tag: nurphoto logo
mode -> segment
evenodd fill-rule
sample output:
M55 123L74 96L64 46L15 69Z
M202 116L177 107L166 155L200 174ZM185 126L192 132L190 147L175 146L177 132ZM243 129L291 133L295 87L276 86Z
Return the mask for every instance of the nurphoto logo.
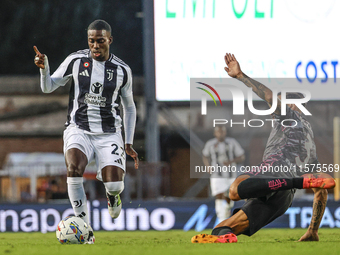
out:
M216 106L219 106L216 99L220 102L220 106L223 107L222 100L230 100L230 93L231 95L231 100L233 104L232 111L232 115L239 116L245 115L245 101L247 98L247 105L250 112L257 116L261 116L270 115L277 111L279 105L281 117L287 115L287 107L294 105L300 110L303 115L309 116L313 115L306 109L305 105L311 98L311 93L308 89L289 87L283 87L280 92L276 89L272 89L272 105L267 109L256 109L254 106L254 93L251 88L242 88L226 83L210 84L203 82L195 81L196 90L191 89L191 94L195 94L195 99L199 99L201 102L201 115L207 115L207 101L211 98ZM241 121L236 121L232 119L216 118L213 119L213 128L217 125L224 125L229 123L230 127L238 125L253 127L261 127L266 123L270 123L273 128L275 122L279 122L284 127L293 127L297 125L297 121L293 119L285 119L273 118L267 119L244 119ZM303 95L303 98L291 98L287 96L290 93L298 93ZM197 86L198 84L202 86Z
M308 102L311 98L311 93L307 90L303 89L289 88L284 88L281 92L281 115L286 115L286 106L291 104L295 104L305 115L313 115L302 105ZM224 88L229 90L231 92L233 100L233 115L244 115L244 105L245 97L243 91L239 88L233 85L223 84ZM264 110L258 110L254 108L253 103L253 92L251 88L247 88L247 97L248 107L251 113L262 116L272 114L276 110L278 103L278 93L274 88L273 93L273 103L270 109ZM207 100L203 93L201 100L202 115L207 115ZM302 98L287 98L287 93L291 93L293 92L302 93L306 97ZM222 107L222 102L220 97L216 90L211 86L207 84L200 82L196 82L206 86L212 90L217 96ZM196 87L206 92L209 95L217 106L216 101L211 93L205 89L198 87Z

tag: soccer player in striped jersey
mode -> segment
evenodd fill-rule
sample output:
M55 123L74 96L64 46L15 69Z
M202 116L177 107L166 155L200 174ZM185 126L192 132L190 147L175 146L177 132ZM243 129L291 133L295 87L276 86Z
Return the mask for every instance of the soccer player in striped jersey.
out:
M137 152L132 148L135 127L136 113L132 90L132 74L129 66L109 51L113 39L110 25L102 20L96 20L89 25L87 32L89 49L81 50L69 55L51 76L47 56L40 53L35 45L34 49L36 53L34 62L40 69L40 80L41 88L44 93L50 93L70 81L71 85L69 96L69 103L66 127L63 137L64 143L64 152L67 170L68 193L75 215L81 217L89 226L89 221L86 196L83 185L83 174L88 163L95 159L98 168L97 179L101 180L105 186L109 212L112 218L118 218L122 205L119 194L124 190L125 158L125 153L134 158L136 170L139 163ZM122 120L119 108L121 103L123 107L125 146L121 134ZM93 230L88 241L88 243L94 243Z
M234 181L237 176L237 172L236 170L237 164L242 163L245 159L244 151L238 142L233 137L227 137L227 130L225 126L218 125L214 129L214 138L207 141L202 152L203 155L202 160L206 167L213 166L224 166L229 167L229 171L220 171L212 172L210 176L210 181L211 195L215 197L215 212L220 222L230 217L232 208L234 203L229 197L229 190L230 186ZM234 172L230 167L235 167Z

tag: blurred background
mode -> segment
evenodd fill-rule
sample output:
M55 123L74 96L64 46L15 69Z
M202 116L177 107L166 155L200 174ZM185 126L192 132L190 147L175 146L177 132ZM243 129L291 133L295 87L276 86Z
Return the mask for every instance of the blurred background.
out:
M0 52L1 56L0 71L0 231L37 231L42 229L38 222L38 217L45 217L47 226L44 230L51 231L60 217L70 214L66 182L66 171L62 150L62 136L67 113L69 86L62 87L50 94L42 94L39 83L39 71L33 62L35 54L33 50L34 45L49 58L52 73L71 52L87 48L87 27L94 19L104 19L111 25L113 40L110 50L130 66L133 73L133 89L137 112L137 121L134 144L141 160L140 169L134 170L132 160L128 159L124 190L122 197L126 212L122 222L130 217L140 218L134 229L150 228L164 230L174 228L199 229L214 226L214 199L211 195L208 178L190 178L190 150L194 151L195 157L201 160L201 152L206 141L214 137L212 125L203 119L198 106L190 106L190 78L225 78L223 57L226 51L235 53L244 72L255 78L267 78L269 83L274 78L288 78L311 84L322 84L320 97L313 97L308 108L313 115L309 120L313 127L320 162L327 164L338 163L339 144L338 121L334 118L340 115L338 86L339 58L335 28L339 21L340 7L339 2L331 0L320 1L226 0L116 0L112 1L96 0L67 1L51 0L2 0L0 14ZM96 168L90 164L85 173L85 188L93 215L94 229L119 230L129 229L128 224L123 228L118 221L110 222L110 227L104 226L107 221L105 192L102 183L95 180ZM244 165L257 165L261 160L270 129L266 128L255 131L248 127L242 128L228 128L228 136L234 137L244 149L246 158ZM296 196L304 201L295 206L296 210L288 212L283 220L278 222L274 227L307 227L311 214L311 203L304 204L312 199L312 194L303 192ZM340 210L330 190L330 205L325 225L329 227L340 227ZM216 111L226 118L232 118L232 102L228 100ZM27 207L40 214L29 223L18 223L28 215ZM196 224L197 220L189 221L194 216L201 219L208 217L207 224ZM140 223L145 218L151 224L146 227ZM198 139L190 144L190 137L193 133ZM50 210L46 217L40 210ZM141 208L151 213L145 216ZM255 117L248 113L246 117L250 119ZM259 101L254 106L263 107Z

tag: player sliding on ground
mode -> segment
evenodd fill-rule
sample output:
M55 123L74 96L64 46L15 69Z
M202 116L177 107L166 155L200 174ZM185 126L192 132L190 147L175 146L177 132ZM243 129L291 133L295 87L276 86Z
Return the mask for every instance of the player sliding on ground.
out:
M132 74L128 65L111 53L109 49L113 39L110 25L102 20L96 20L89 25L87 32L89 49L81 50L70 54L51 77L47 56L43 54L34 46L36 54L34 62L40 68L42 92L50 93L70 81L71 85L69 97L69 105L66 126L64 133L64 150L67 172L68 195L76 216L80 217L90 226L90 222L86 196L83 185L83 174L88 163L95 159L98 168L97 179L101 180L104 184L108 201L108 209L112 218L118 218L122 205L119 194L124 190L125 158L125 153L131 156L135 161L136 170L139 164L137 152L132 147L135 127L136 113L132 90ZM125 140L125 146L122 137L121 132L122 120L119 107L122 102L123 107ZM94 243L93 231L91 231L87 243Z
M274 118L282 120L286 119L285 124L289 123L288 119L292 119L290 128L281 126L280 122L275 122L266 145L262 162L258 165L258 171L239 175L230 187L229 196L232 200L237 201L243 199L247 199L242 208L234 210L234 214L229 218L223 221L214 228L211 234L200 234L193 237L191 241L195 243L228 243L237 242L237 235L242 234L250 236L275 219L284 214L291 204L296 189L314 189L313 213L310 225L306 233L298 241L319 241L318 230L325 209L327 198L327 190L335 187L335 181L329 174L305 174L299 177L297 172L309 172L305 169L299 169L299 165L312 164L318 164L313 133L310 125L296 105L287 105L285 116L281 115L281 106L279 102L277 108L273 114ZM226 53L225 58L226 65L225 69L229 76L242 82L261 98L267 102L270 107L272 106L272 91L262 84L252 79L242 72L239 64L234 55ZM264 171L268 166L275 167L287 166L289 170L296 166L297 171L268 172ZM287 93L287 98L304 98L301 93ZM280 103L280 94L278 98Z

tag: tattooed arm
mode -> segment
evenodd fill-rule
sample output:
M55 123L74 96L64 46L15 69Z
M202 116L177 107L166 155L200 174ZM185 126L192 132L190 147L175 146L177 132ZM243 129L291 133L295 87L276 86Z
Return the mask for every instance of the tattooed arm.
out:
M252 89L259 97L267 102L270 107L272 106L272 99L273 95L271 90L267 87L259 82L249 77L241 71L240 65L233 54L227 53L225 56L225 61L227 65L227 67L225 67L225 71L227 72L230 77L235 78L244 83L247 87L252 88ZM276 113L280 113L281 112L280 105L279 103L277 106Z
M327 199L327 194L328 194L327 190L321 189L313 189L314 193L313 208L313 213L312 217L311 222L307 231L299 240L300 241L319 241L318 232L319 227L325 210Z

